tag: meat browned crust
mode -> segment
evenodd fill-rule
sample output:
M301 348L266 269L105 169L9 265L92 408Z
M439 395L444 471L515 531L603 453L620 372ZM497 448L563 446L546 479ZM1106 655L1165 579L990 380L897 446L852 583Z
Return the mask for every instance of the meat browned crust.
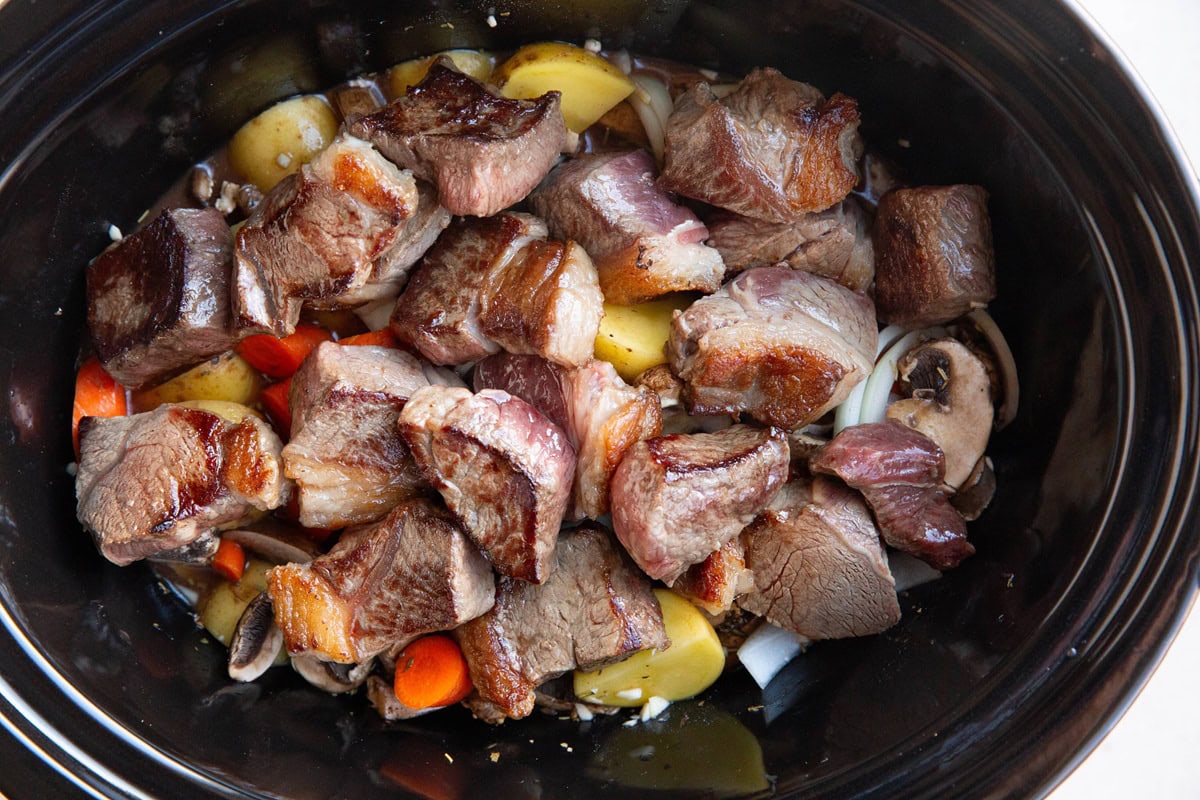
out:
M438 490L471 537L502 574L537 583L545 580L554 563L555 545L570 495L576 455L564 432L525 402L502 391L488 390L475 394L464 388L431 386L414 393L399 416L399 428L426 480Z
M223 525L245 520L256 511L270 510L285 503L289 487L282 474L279 439L264 422L249 414L236 424L208 411L166 404L150 412L130 416L105 418L85 417L80 424L81 455L76 482L78 519L93 535L102 555L121 566L186 548Z
M401 502L382 521L346 530L331 551L308 564L287 564L268 572L268 586L277 625L283 630L288 652L341 663L361 663L394 644L423 633L451 629L487 611L492 606L495 591L492 570L449 513L429 500L419 498Z
M497 582L495 605L488 613L459 627L454 633L466 657L474 687L490 708L515 719L527 716L533 710L536 687L572 669L595 669L620 660L642 649L665 649L670 643L663 626L661 610L647 580L626 560L612 542L610 534L597 526L585 525L561 534L556 567L545 583L537 585L502 577ZM488 719L498 722L498 714Z
M407 94L382 109L352 121L348 129L355 135L373 143L390 160L437 186L440 204L455 215L491 216L523 199L551 168L566 145L567 131L561 112L559 92L550 92L532 101L501 98L486 85L457 71L447 58L435 61L420 84L410 88Z
M638 442L627 450L611 481L611 510L614 529L622 544L645 573L670 585L691 565L701 562L749 524L787 480L789 465L787 437L782 431L738 425L716 433L670 435Z
M97 354L107 371L121 384L135 388L163 380L193 365L231 348L237 339L231 327L230 292L233 247L232 234L222 215L213 209L173 209L164 211L143 229L131 234L96 258L87 268L88 326Z
M826 100L816 88L788 79L772 68L760 68L749 73L733 92L719 99L706 82L697 83L676 101L674 113L667 120L665 165L660 183L672 191L745 216L776 222L792 222L806 213L823 211L846 197L858 181L856 166L862 147L857 131L860 119L855 100L839 93Z

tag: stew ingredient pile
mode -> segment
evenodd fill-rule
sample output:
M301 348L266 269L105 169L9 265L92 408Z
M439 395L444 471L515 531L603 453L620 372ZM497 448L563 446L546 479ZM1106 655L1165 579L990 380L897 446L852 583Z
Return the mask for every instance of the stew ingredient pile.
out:
M856 100L822 92L763 67L734 82L684 66L544 42L522 48L500 64L484 51L453 51L277 104L246 124L220 155L196 167L186 184L191 203L167 202L87 267L88 320L94 354L80 367L75 402L78 516L104 556L119 566L146 558L194 599L201 623L229 649L229 676L245 682L288 662L313 685L330 692L365 691L389 720L462 703L490 723L529 715L537 705L582 716L640 706L644 717L709 687L738 656L761 684L807 642L880 633L901 618L897 592L973 555L966 524L984 511L994 490L988 435L1014 417L1018 392L1011 354L984 307L996 294L987 193L977 185L906 186L862 145Z

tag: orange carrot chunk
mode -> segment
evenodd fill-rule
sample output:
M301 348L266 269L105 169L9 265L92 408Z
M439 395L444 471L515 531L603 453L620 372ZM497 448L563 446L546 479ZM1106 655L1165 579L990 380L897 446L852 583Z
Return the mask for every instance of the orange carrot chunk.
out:
M85 416L109 417L126 415L128 413L125 389L116 382L104 369L97 358L93 357L83 363L78 372L75 387L72 428L72 434L76 457L80 456L78 431L80 420Z
M459 646L451 637L441 634L432 634L415 640L407 645L396 659L394 686L395 695L400 702L412 709L436 708L454 704L468 695L472 688L466 661Z
M246 557L243 547L234 541L222 538L219 543L218 548L211 563L212 569L228 581L235 582L240 580L245 569Z
M332 340L332 334L327 330L311 324L299 324L293 334L280 339L270 335L256 335L245 338L236 348L237 352L256 369L271 377L280 378L288 377L295 372L308 354L322 342Z
M390 330L385 328L377 331L372 331L341 338L338 344L359 346L368 345L393 348L397 347L397 342L395 336Z
M259 398L261 404L274 423L277 431L286 439L290 434L292 418L289 403L289 397L291 377L270 385L261 391Z

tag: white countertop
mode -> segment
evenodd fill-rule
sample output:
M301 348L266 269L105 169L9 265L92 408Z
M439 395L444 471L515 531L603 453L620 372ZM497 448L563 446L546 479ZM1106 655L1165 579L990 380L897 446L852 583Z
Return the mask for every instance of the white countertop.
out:
M1167 655L1135 703L1086 761L1050 795L1050 800L1113 800L1131 798L1150 800L1178 800L1200 798L1200 690L1196 687L1200 672L1200 611L1194 609ZM1077 0L1113 38L1155 95L1196 165L1200 162L1200 0Z

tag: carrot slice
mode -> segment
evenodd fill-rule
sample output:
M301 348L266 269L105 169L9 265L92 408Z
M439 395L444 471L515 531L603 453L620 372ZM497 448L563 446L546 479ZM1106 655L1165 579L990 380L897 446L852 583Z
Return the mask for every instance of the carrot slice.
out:
M292 418L290 410L289 397L291 377L270 385L260 392L260 403L273 421L278 432L286 439L290 434Z
M77 375L75 386L72 427L72 435L76 458L79 458L79 436L78 432L80 420L85 416L109 417L126 415L128 411L125 389L116 382L104 369L97 358L92 357L82 364Z
M421 709L447 706L462 700L471 691L472 686L466 662L461 650L453 639L443 634L434 634L419 638L408 644L396 659L394 686L395 695L399 701L410 708Z
M222 538L219 543L218 548L211 562L212 569L228 581L235 582L240 580L245 569L246 557L243 547L238 543L228 539Z
M332 340L332 334L327 330L314 325L299 324L293 334L280 339L270 335L258 335L247 337L236 348L237 352L256 369L272 377L283 378L292 375L311 351L323 342Z
M340 339L338 344L359 346L368 345L393 348L397 347L397 342L394 334L389 329L385 328L380 330L367 332L346 337Z

